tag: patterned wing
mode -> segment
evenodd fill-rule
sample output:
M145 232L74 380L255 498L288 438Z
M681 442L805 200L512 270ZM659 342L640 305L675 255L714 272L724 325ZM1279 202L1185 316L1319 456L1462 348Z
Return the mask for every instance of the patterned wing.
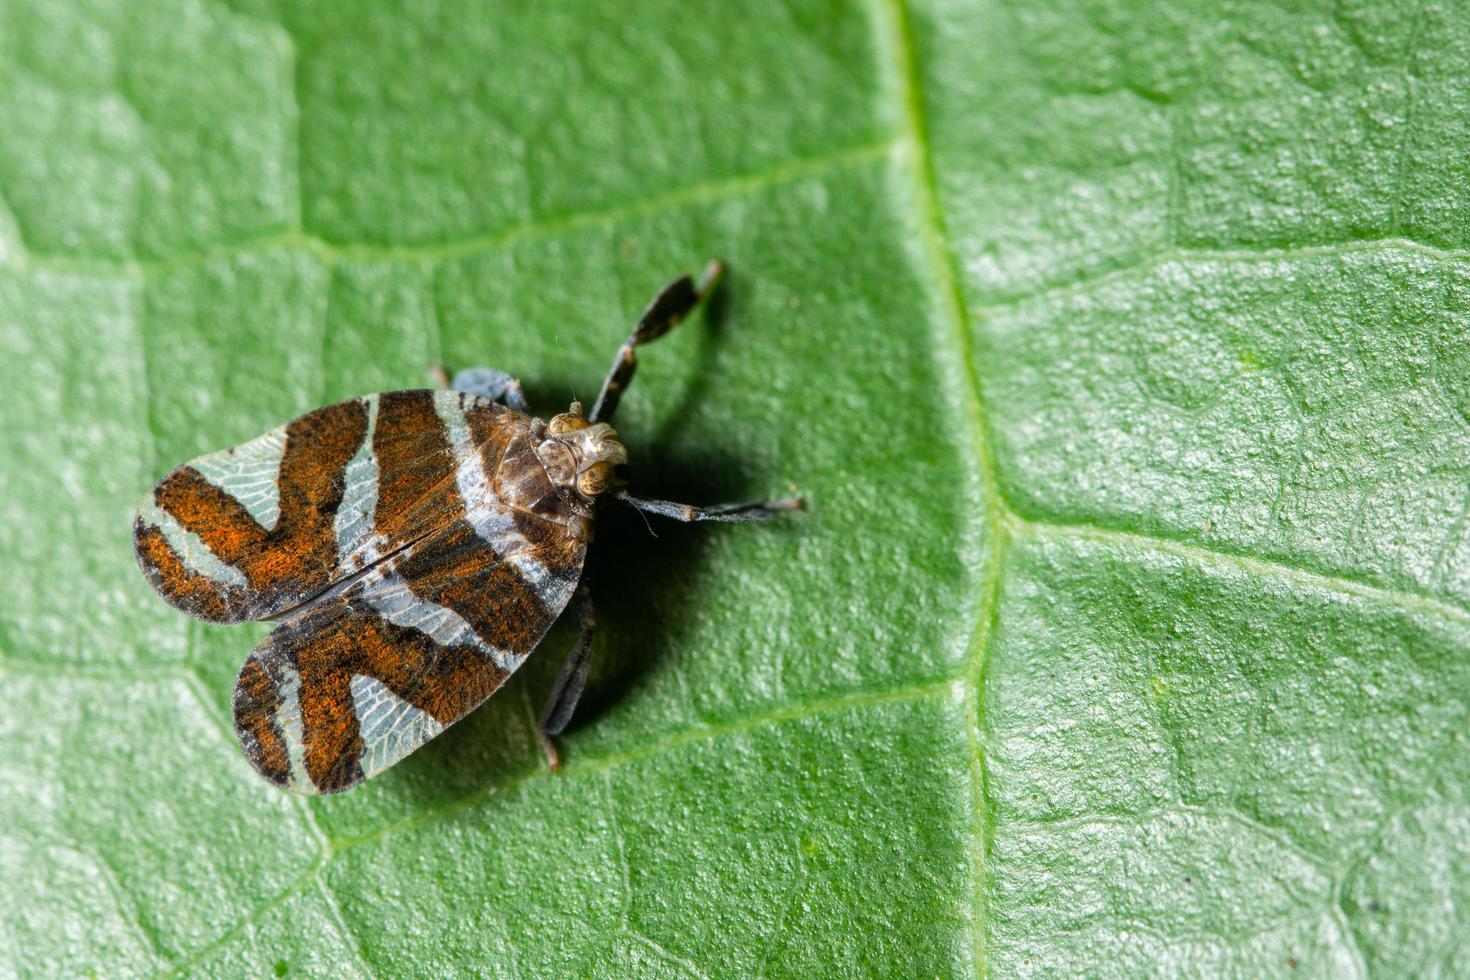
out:
M246 756L266 780L302 793L333 793L348 789L395 763L484 701L518 668L567 604L576 588L587 546L582 524L563 525L493 502L471 508L461 519L383 561L337 593L292 614L252 651L241 671L233 699L236 731Z
M505 426L527 419L489 401L459 392L412 390L370 395L318 409L241 446L198 458L178 468L157 484L134 519L134 542L139 563L151 584L167 601L188 614L217 623L277 617L448 523L462 513L460 477L470 459L492 471L506 440Z

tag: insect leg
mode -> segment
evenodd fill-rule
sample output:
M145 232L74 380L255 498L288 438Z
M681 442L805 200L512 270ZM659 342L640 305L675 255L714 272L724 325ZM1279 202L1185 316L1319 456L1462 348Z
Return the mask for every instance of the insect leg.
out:
M697 282L686 274L665 286L644 311L628 338L618 350L588 419L593 422L610 420L615 412L622 394L631 381L636 369L636 347L655 340L670 331L715 288L724 271L723 262L711 261Z
M613 491L613 497L623 503L645 513L650 513L684 522L741 522L767 520L779 512L805 509L805 502L797 497L772 501L755 501L721 504L702 507L667 501L639 498L622 491Z
M529 408L519 381L504 372L487 368L471 368L455 373L451 387L455 390L477 395L499 402L519 412L529 414Z
M580 585L574 599L581 631L578 641L564 662L538 722L536 734L547 757L549 767L554 773L560 769L560 758L551 736L560 734L570 721L584 688L591 662L591 643L596 624L594 607L585 583Z

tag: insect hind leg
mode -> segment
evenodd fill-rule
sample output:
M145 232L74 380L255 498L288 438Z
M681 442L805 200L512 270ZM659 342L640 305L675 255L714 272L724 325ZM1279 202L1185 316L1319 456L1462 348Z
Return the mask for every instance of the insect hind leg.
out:
M565 660L551 691L537 725L536 735L547 758L549 768L554 772L560 771L560 758L552 737L561 733L569 723L584 689L591 662L591 644L596 625L595 610L585 583L579 586L573 601L577 612L580 629L579 639Z
M480 396L500 403L522 413L529 414L529 407L519 380L502 371L486 368L472 368L457 372L447 386L455 390ZM444 375L441 367L438 374Z
M631 381L637 366L635 348L657 339L672 330L702 301L714 290L725 270L723 262L711 261L697 281L686 275L672 281L659 292L644 311L627 339L618 350L588 419L592 422L609 421L615 412L623 392Z

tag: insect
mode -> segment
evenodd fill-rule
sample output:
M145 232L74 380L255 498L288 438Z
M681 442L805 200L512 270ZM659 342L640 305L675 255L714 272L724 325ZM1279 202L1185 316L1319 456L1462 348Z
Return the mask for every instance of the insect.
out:
M637 366L636 349L673 329L714 288L724 267L715 261L697 281L684 275L657 294L621 345L590 414L577 403L548 421L531 416L519 382L499 371L471 368L439 388L382 392L319 408L240 446L196 458L171 472L154 487L134 519L134 545L139 564L152 587L176 609L213 623L273 620L279 625L246 657L233 694L234 724L243 752L260 775L277 785L307 794L340 792L382 772L481 704L520 666L568 606L581 632L556 679L537 728L552 770L560 766L553 738L567 726L587 679L595 620L591 598L581 575L598 505L608 500L679 521L747 521L803 507L798 499L699 507L637 497L625 490L626 449L609 423Z

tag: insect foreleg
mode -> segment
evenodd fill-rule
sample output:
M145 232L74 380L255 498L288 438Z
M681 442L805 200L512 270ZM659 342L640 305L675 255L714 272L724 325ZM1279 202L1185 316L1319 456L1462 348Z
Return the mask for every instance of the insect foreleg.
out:
M687 275L679 278L665 286L644 311L628 338L618 350L588 419L592 422L609 421L615 412L622 394L631 381L637 366L635 348L663 336L681 322L716 286L724 271L723 262L711 261L697 282Z
M754 501L720 504L702 507L668 501L639 498L622 491L613 491L613 497L623 503L638 510L684 522L741 522L765 520L780 512L805 509L805 504L801 499L793 498L771 501Z
M487 368L473 368L460 371L455 374L452 383L448 382L442 366L437 366L433 373L440 386L480 396L500 403L525 414L531 414L520 382L505 372Z
M596 624L595 610L585 583L580 585L573 600L576 609L581 632L578 641L564 662L538 722L537 736L546 755L549 767L554 773L560 769L560 759L552 737L561 733L569 723L584 689L591 661L591 643Z

